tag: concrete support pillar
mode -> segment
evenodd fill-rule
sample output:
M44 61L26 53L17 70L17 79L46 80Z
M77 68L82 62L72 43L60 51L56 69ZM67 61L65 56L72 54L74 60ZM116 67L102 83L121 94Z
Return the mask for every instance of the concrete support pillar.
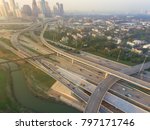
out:
M109 73L105 73L105 80L107 78L108 74Z

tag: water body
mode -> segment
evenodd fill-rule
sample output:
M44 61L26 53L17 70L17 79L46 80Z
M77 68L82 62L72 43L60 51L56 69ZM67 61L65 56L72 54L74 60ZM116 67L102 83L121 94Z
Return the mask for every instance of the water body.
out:
M41 97L36 97L30 90L27 85L23 72L19 70L17 70L18 68L16 64L12 63L9 64L12 72L11 73L13 84L13 91L16 98L18 102L24 106L25 107L30 109L34 112L47 113L73 113L80 112L74 108L67 105L63 103L52 100L48 100L40 98ZM14 70L16 71L13 71Z

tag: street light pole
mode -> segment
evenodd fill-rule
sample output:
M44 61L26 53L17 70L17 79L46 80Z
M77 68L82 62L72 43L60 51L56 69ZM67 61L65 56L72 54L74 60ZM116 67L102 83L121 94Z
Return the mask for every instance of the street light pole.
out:
M117 62L118 62L120 58L121 50L120 50L117 58Z
M145 54L145 58L142 65L141 66L140 71L139 69L139 74L140 74L143 68L145 63L148 56L146 55ZM141 77L142 79L142 75L141 73Z

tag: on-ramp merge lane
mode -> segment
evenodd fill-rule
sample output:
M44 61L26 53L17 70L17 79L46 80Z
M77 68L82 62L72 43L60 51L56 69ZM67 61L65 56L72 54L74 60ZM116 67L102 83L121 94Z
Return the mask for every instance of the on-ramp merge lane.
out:
M136 73L139 71L139 67L141 67L141 65L131 68L123 70L120 72L112 70L109 68L95 64L93 63L80 58L73 55L71 55L62 51L61 50L54 47L47 43L43 37L43 35L48 25L47 23L43 30L40 36L41 40L43 43L45 45L50 48L54 51L71 59L82 63L92 67L103 71L111 75L98 86L101 86L97 88L89 101L89 103L85 111L86 112L98 112L100 106L103 98L105 94L111 86L119 80L122 79L132 83L138 85L147 89L149 89L150 83L143 81L139 79L133 78L135 77L127 76ZM146 64L144 69L149 68L150 66L150 62Z
M40 38L43 44L55 52L57 52L57 53L73 60L84 64L91 67L96 69L107 73L114 76L129 82L139 86L143 87L147 89L150 85L150 83L146 82L136 78L123 73L118 71L113 70L104 66L98 65L92 62L88 61L76 56L72 55L61 50L53 46L46 42L46 41L43 37L44 33L48 26L48 25L47 23L43 30L40 36Z
M78 88L75 88L73 84L69 83L69 85L67 80L54 75L50 74L49 69L45 68L45 66L38 61L35 61L34 59L34 61L30 59L27 59L27 60L29 63L43 71L57 80L58 80L66 86L75 93L75 95L85 102L87 102L89 98L87 94L82 91ZM18 33L14 34L11 38L11 42L14 47L11 51L18 55L18 56L23 58L32 57L32 56L26 53L27 50L27 52L29 51L24 48L19 44L19 40L18 40L20 35L25 32L30 30L34 30L32 29L37 28L38 25L39 27L39 23L36 27L36 24L32 26L26 29L25 29ZM18 50L13 49L15 48ZM29 53L31 53L30 51Z
M120 80L120 79L116 77L109 75L111 76L109 76L100 83L91 96L86 107L85 112L88 113L94 113L98 112L99 109L103 99L106 93L110 88L113 85L118 81ZM131 68L127 68L123 70L120 71L124 73L126 73L124 74L131 75L137 73L140 69L141 65L136 65L138 66L135 66ZM142 70L146 69L150 67L150 63L149 62L144 65ZM149 87L150 89L150 86Z

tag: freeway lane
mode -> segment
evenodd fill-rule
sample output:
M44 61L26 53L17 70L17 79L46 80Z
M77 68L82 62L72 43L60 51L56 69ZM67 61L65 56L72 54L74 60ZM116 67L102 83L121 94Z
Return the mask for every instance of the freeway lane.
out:
M86 79L83 76L81 76L73 72L70 72L70 71L63 69L62 68L58 66L57 67L55 66L55 71L57 71L59 75L59 74L61 75L69 81L76 85L74 86L76 88L76 87L79 87L80 88L81 87L83 89L91 93L93 93L97 86L96 85L94 85L86 81ZM133 98L134 96L131 97L130 99L131 99L130 101L132 100L132 103L138 105L140 107L142 106L143 109L143 104L140 104L140 101L142 101L139 98L142 98L143 99L143 97L139 95L139 93L138 93L139 96L138 96L139 98ZM123 95L120 95L123 96L123 99L125 98L126 99L124 92L125 93L125 91L123 91ZM120 98L117 98L117 100L115 101L120 102L121 99ZM44 63L47 64L47 66L49 66L49 62L46 61ZM150 110L148 109L148 106L146 107L146 106L144 106L144 109L146 109L146 110ZM107 96L109 96L109 97L111 96L109 92L107 92ZM126 89L126 93L130 93L131 91L130 92L129 91L127 91L127 89ZM131 111L130 110L127 110L131 112L132 111L133 112L132 110L134 109L131 109ZM139 101L139 102L136 101L136 99L139 99L138 101ZM149 104L148 101L146 105ZM138 109L138 107L133 108L135 109L135 108ZM116 88L116 91L118 88ZM148 97L147 97L147 100L148 100ZM127 106L124 104L124 106ZM131 105L130 105L130 108L131 108ZM117 93L116 95L119 94ZM84 85L82 85L83 83ZM122 88L122 86L120 88ZM133 101L132 99L134 99ZM88 102L88 100L86 102ZM115 84L118 85L118 84ZM132 106L133 107L134 105ZM134 92L136 92L134 91ZM127 104L129 104L127 103ZM43 60L42 60L43 61ZM123 86L124 87L124 86ZM112 90L112 89L111 89ZM122 89L121 90L122 90ZM118 91L117 92L118 92ZM133 92L133 91L132 91ZM120 94L120 93L119 93ZM132 94L131 94L132 95ZM106 97L105 97L106 98ZM120 106L119 106L120 107ZM120 108L119 109L120 109ZM121 109L122 110L122 109ZM142 112L142 111L141 112Z
M109 76L101 82L90 97L90 98L86 107L85 112L88 113L94 113L98 112L98 108L99 109L103 99L106 93L110 88L110 87L116 83L116 82L120 80L116 77L109 75L111 76Z
M150 84L150 83L143 81L134 77L132 77L128 75L118 71L113 70L104 66L98 65L92 62L85 60L81 58L67 53L53 46L46 42L46 41L43 37L44 33L48 26L48 25L47 23L43 30L40 36L40 38L44 45L47 46L47 47L61 55L62 55L68 58L81 63L96 69L107 73L114 76L134 84L145 88L145 89L149 88ZM150 61L146 67L145 65L145 69L146 69L150 68Z
M125 69L123 68L130 67L126 65L121 63L117 62L107 59L94 55L93 54L82 51L80 51L80 54L73 54L75 55L89 61L99 64L103 66L105 66L114 70L118 70L116 71L120 70ZM76 49L65 45L61 43L58 43L48 39L45 40L55 45L63 47L67 49L73 50L77 50Z
M72 90L77 97L86 102L87 102L89 98L87 94L86 94L81 90L78 88L73 87L76 85L69 82L68 81L68 80L63 77L58 76L58 74L52 73L56 71L50 71L50 68L45 66L45 63L40 62L36 60L27 59L28 62L34 66L38 68L47 74L59 81L69 88L71 90ZM14 49L10 50L19 56L19 57L24 58L31 57L35 54L22 47L19 43L18 39L21 34L29 30L35 30L33 29L37 26L34 25L32 26L27 29L22 30L21 32L17 33L14 35L13 36L11 39L12 45L13 43L14 48L18 49L16 50ZM52 66L51 69L53 68ZM27 52L29 53L26 53Z
M101 82L95 90L91 96L86 107L85 112L88 113L94 113L98 112L99 109L103 99L106 93L111 87L113 85L118 81L121 79L118 78L113 76L109 76ZM123 70L120 71L128 75L131 75L138 72L140 70L141 66L142 65L138 65L131 68L130 66L130 68L126 68ZM146 63L143 67L143 70L148 67L149 67L150 63ZM150 89L150 85L149 88L147 89Z
M91 62L87 61L75 56L69 54L62 51L61 50L54 47L47 43L43 37L43 35L48 25L46 25L40 36L42 43L54 51L58 53L71 59L87 65L105 72L111 75L105 80L101 83L100 84L92 95L90 99L86 108L85 112L98 112L99 108L101 104L102 100L104 97L109 88L119 80L122 79L137 85L147 89L149 90L150 83L140 80L130 76L127 75L129 75L137 73L140 70L141 66L141 65L136 66L132 68L126 69L121 71L121 73L117 71L115 71L109 68L102 66L98 66L95 64ZM143 67L143 69L147 69L150 68L150 62ZM126 74L123 74L124 73Z
M88 101L89 97L89 96L84 93L84 92L79 89L80 88L75 87L76 85L68 83L69 82L65 79L58 76L58 73L56 76L53 72L53 77L56 79L60 80L63 84L72 90L78 97L86 102ZM29 64L30 63L36 67L40 69L49 75L52 76L52 74L48 68L41 66L41 63L31 60L28 60ZM144 112L144 111L135 106L128 103L129 104L131 108L134 108L131 110L137 109L135 110L140 110L141 113L141 111ZM104 111L102 111L104 108L106 109L105 111L106 112L111 112L111 111L107 109L104 107L102 103L102 105L100 111L100 112L104 112ZM12 51L12 50L11 49L12 48L8 46L8 49ZM107 96L105 98L109 99L112 97L108 96L107 98ZM44 63L42 59L42 63L46 64L45 63L45 61ZM13 50L15 52L18 52L15 50ZM16 54L20 55L19 53ZM7 45L3 44L4 45L6 46ZM54 68L52 67L51 67L49 68ZM124 102L126 103L125 100ZM109 94L110 96L110 93Z

